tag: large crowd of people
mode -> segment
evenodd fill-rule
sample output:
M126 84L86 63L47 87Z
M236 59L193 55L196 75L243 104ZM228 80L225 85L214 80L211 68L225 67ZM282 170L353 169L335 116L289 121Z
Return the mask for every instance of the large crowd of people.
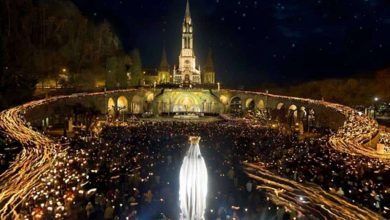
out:
M335 109L346 117L344 125L335 133L328 131L320 131L315 138L302 138L288 125L277 125L266 112L241 117L223 117L224 120L208 122L184 122L149 120L144 122L132 117L130 123L119 123L107 124L102 128L80 131L73 136L64 135L59 141L68 149L52 155L56 160L46 160L47 164L41 161L28 166L29 158L21 162L20 170L14 171L22 174L42 165L44 169L39 175L39 181L24 181L35 186L20 190L19 195L26 195L26 198L17 197L9 208L9 212L17 212L23 219L177 219L180 211L178 205L178 185L179 169L185 152L188 148L187 138L191 135L202 136L201 149L209 170L210 184L208 207L206 211L206 219L244 219L293 218L301 215L286 207L282 207L272 204L265 193L256 189L259 182L249 179L242 169L242 162L261 163L272 173L304 184L313 183L334 194L344 198L352 203L363 206L382 214L386 218L390 218L389 175L388 161L384 162L374 157L364 157L365 152L357 154L335 149L329 141L330 137L340 140L348 147L348 143L366 144L379 133L378 124L374 119L363 116L349 108L330 103L305 100L310 104L319 104ZM1 172L9 167L16 155L24 155L19 143L2 143L2 139L13 139L6 136L0 140L0 171ZM379 143L389 146L390 140L389 134L383 133L380 137ZM48 102L44 100L33 103L29 108ZM51 142L44 142L46 147L50 148ZM125 114L121 114L121 120L125 121ZM13 131L19 128L17 123Z
M361 114L358 112L353 110L348 107L338 107L343 113L345 115L346 119L343 126L338 129L336 136L345 139L351 140L360 144L364 144L370 140L378 134L379 128L378 123L374 119Z
M225 152L230 147L232 142L239 143L232 138L240 136L236 123L204 123L134 122L128 126L108 126L104 128L99 137L92 138L89 132L70 138L63 139L64 144L69 144L70 149L62 164L57 165L58 169L45 179L50 179L44 189L31 194L31 198L28 203L22 205L21 212L25 217L31 215L37 219L41 218L96 219L177 219L180 211L178 207L178 180L180 166L185 152L189 147L187 139L189 135L202 135L202 152L206 158L210 179L209 205L206 213L207 219L228 219L241 217L248 219L257 219L277 215L282 216L287 215L282 207L273 206L267 199L265 195L255 190L254 185L240 170L240 163L233 151ZM232 134L229 142L219 142L226 138L220 126L225 127L227 132Z
M383 144L385 149L385 152L390 152L390 128L389 128L382 126L381 129L380 133L380 137L379 144Z
M299 216L292 210L272 204L264 192L256 190L256 185L261 183L249 179L242 169L242 162L262 163L275 174L303 183L313 183L356 204L362 205L389 217L390 197L386 194L390 185L388 168L381 161L338 152L328 146L329 131L317 132L319 137L302 139L292 132L285 132L277 127L269 127L264 124L237 120L233 121L193 122L161 121L154 120L142 121L134 121L128 123L106 125L96 137L89 132L82 132L71 138L63 138L62 143L69 145L68 154L58 166L58 171L52 173L53 180L45 187L46 191L33 193L28 203L21 205L20 211L25 216L31 216L36 219L64 218L69 219L178 219L180 212L178 198L178 180L180 167L184 154L189 147L188 136L193 135L201 136L201 150L207 164L209 175L209 184L208 207L206 211L206 219L266 219L275 217L279 219L289 219ZM51 196L60 198L50 200Z

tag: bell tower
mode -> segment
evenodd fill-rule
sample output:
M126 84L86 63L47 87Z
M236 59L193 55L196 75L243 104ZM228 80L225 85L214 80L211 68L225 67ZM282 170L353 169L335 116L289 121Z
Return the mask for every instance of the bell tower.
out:
M181 84L201 84L200 68L196 66L196 58L193 49L193 25L191 16L190 9L189 1L187 0L186 8L185 13L184 19L182 27L182 45L181 52L179 58L179 65L178 69L174 71L173 77L174 83Z
M192 54L193 50L193 31L192 20L190 10L189 1L187 0L187 2L184 20L183 24L182 39L182 53L183 51L183 50L187 50L188 53L185 55L190 56L194 54Z

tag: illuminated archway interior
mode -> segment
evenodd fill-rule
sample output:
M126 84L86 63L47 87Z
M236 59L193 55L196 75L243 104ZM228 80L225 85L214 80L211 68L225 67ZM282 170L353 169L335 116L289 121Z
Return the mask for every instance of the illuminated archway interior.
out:
M153 93L150 93L146 94L146 101L148 102L152 102L154 99L154 94Z
M164 91L164 93L160 95L155 95L153 103L153 107L160 113L194 113L218 113L222 111L224 107L219 98L207 91L194 91L180 90L178 91Z
M291 105L288 110L288 114L287 116L291 123L296 123L298 118L298 109L296 105Z
M201 112L201 108L199 104L200 104L198 100L193 96L188 94L181 94L183 95L179 95L174 102L173 111L174 112Z
M127 112L128 110L128 101L126 97L124 96L120 96L117 101L117 107L120 112Z
M285 103L278 103L277 106L278 107L275 109L280 110L283 108L284 104Z
M241 113L242 111L242 102L240 97L236 97L232 98L232 99L230 103L230 111L233 113Z
M131 105L132 105L131 110L132 108L132 113L137 114L138 114L142 113L143 107L143 98L140 96L137 95L133 97Z
M255 106L255 103L253 99L251 98L250 98L246 100L245 106L247 110L254 110Z
M259 100L258 105L257 103L257 108L260 109L264 109L265 107L264 101L263 100Z
M115 102L113 98L109 98L107 105L108 113L109 115L113 115L115 112Z

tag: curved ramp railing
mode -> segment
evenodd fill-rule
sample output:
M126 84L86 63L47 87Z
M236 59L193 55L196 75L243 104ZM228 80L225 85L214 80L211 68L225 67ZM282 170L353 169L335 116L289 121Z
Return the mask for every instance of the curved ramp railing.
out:
M96 96L107 95L119 92L130 92L135 90L117 90L119 91L102 92L86 94L78 94L66 96L61 96L30 102L4 111L0 113L0 128L10 137L18 141L22 144L23 148L21 152L11 164L9 168L5 172L0 175L0 219L20 219L17 208L33 190L40 188L44 184L40 179L46 175L55 164L58 159L66 157L66 149L62 146L41 133L33 130L27 123L24 116L28 111L36 107L49 104L58 101L89 96Z
M257 189L265 191L273 203L279 205L286 207L290 209L299 211L309 217L308 219L359 219L364 220L368 219L373 220L384 219L382 216L366 208L356 205L337 195L327 192L317 185L313 184L305 184L281 177L269 171L263 166L259 164L244 163L244 170L250 178L261 183L261 184L257 186Z
M375 120L368 116L359 114L357 111L349 107L334 103L324 101L278 95L275 95L267 93L246 91L232 90L228 90L232 92L241 92L246 94L267 96L273 98L288 100L294 102L299 102L303 104L309 104L316 105L332 109L337 112L345 116L344 124L329 138L329 145L336 150L342 152L354 155L366 156L371 158L384 159L386 164L390 165L390 154L379 152L374 148L369 146L369 143L379 136L379 125Z

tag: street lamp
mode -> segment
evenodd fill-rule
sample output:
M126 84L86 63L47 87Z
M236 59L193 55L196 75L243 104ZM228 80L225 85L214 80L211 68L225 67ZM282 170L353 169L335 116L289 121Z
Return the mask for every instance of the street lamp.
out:
M106 115L106 122L108 122L109 107L107 97L107 91L105 86L104 89L104 93L105 101L105 105L107 105L106 109L105 107L106 111L106 113L105 111Z
M374 97L374 120L376 117L377 103L379 100L379 98L378 97Z

